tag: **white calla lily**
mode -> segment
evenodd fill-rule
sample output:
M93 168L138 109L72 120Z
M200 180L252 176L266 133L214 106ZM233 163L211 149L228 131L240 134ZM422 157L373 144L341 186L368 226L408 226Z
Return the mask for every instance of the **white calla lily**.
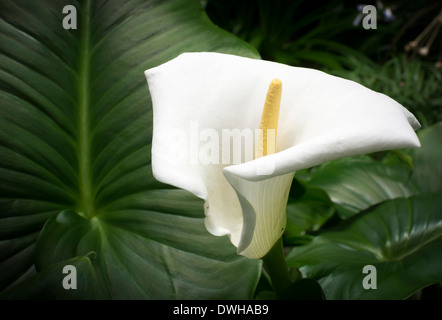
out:
M239 248L237 252L250 258L261 258L268 252L283 233L286 221L286 203L294 172L338 158L385 150L420 146L414 130L421 127L414 116L398 103L387 96L368 89L357 83L311 69L294 67L272 62L216 53L185 53L166 63L145 72L152 98L154 117L152 155L152 167L155 178L160 181L189 191L205 200L206 227L214 236L229 235L232 243ZM269 83L276 78L282 81L282 91L277 132L275 153L258 158L243 156L239 162L223 161L231 158L232 144L221 139L230 129L243 134L247 130L259 129L263 107ZM211 146L219 147L219 153L209 147L210 158L220 161L192 161L192 156L207 155L209 141ZM201 134L206 129L213 130Z

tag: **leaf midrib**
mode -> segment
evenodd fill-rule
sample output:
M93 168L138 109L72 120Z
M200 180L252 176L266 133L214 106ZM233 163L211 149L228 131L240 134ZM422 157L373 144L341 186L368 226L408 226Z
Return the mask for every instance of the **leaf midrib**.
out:
M87 0L85 4L84 9L80 11L81 21L79 28L81 33L79 52L79 66L77 82L78 94L78 128L79 132L78 141L79 186L80 197L78 205L78 212L83 216L91 218L94 214L94 199L91 182L91 168L90 149L91 145L90 136L90 116L89 112L90 106L90 58L91 54L90 35L90 15L91 1Z

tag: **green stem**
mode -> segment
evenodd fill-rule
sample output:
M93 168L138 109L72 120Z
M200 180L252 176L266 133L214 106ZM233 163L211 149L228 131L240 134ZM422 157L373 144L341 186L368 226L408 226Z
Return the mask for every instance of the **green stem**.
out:
M262 258L266 267L268 273L270 277L275 294L278 299L283 299L287 295L289 287L291 283L285 259L282 238L280 238L275 244L269 252Z

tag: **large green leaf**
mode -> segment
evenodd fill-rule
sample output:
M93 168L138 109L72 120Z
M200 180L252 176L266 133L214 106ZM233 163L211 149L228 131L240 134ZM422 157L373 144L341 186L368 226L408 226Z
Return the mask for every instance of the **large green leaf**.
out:
M325 190L336 205L337 210L342 218L347 218L373 205L389 199L409 196L413 193L410 183L410 169L403 164L399 163L388 164L374 160L367 156L359 156L336 160L328 163L320 167L309 182L308 185L319 187Z
M288 256L288 265L299 268L305 276L315 278L321 283L327 299L402 299L408 297L418 290L431 284L442 282L442 210L441 193L434 193L390 200L370 209L343 222L336 230L324 232L307 245L294 248ZM371 265L376 268L377 284L377 289L364 289L363 284L364 278L369 275L362 272L365 265Z
M442 190L442 121L432 126L424 129L419 132L419 138L421 142L421 148L417 149L411 149L410 153L414 160L414 166L411 180L418 192L433 192Z
M91 270L83 264L88 259L99 287L96 297L121 298L251 298L259 277L261 263L239 257L228 239L211 236L204 228L202 202L189 194L158 183L152 176L150 164L152 125L152 112L149 94L143 71L163 63L185 51L218 51L254 57L258 56L249 46L213 25L206 16L198 0L139 0L79 1L67 0L27 1L3 0L0 9L0 98L2 102L0 110L0 290L5 289L4 297L13 297L25 290L27 283L46 292L41 297L55 298L65 296L58 290L47 286L61 285L59 264L74 258L82 266L78 271ZM64 5L73 5L77 8L78 29L65 30L62 26ZM80 291L88 285L79 282L77 298L92 297L89 291ZM88 278L86 273L79 280Z
M422 147L409 150L409 155L402 150L382 161L377 161L367 156L350 157L329 162L321 166L314 172L313 177L309 180L308 185L322 188L328 193L331 199L335 203L341 218L347 218L357 213L383 201L428 192L434 192L442 190L442 122L419 131L418 134Z
M54 264L35 275L18 284L12 292L8 292L5 296L9 299L30 299L34 300L49 299L105 299L106 296L100 283L90 259L92 254L81 257L77 257L59 262ZM77 285L76 289L65 289L63 283L66 277L67 282L71 283L72 279L70 279L72 270L63 270L67 266L75 268L75 272ZM82 286L78 286L79 282Z

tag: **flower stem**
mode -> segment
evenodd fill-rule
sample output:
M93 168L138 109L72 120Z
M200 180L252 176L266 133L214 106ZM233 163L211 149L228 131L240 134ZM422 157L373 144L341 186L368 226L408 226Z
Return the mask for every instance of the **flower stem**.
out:
M262 258L266 267L268 273L270 277L275 294L278 299L282 299L287 295L289 287L291 283L286 263L284 254L282 238L279 238L278 240L269 252Z

